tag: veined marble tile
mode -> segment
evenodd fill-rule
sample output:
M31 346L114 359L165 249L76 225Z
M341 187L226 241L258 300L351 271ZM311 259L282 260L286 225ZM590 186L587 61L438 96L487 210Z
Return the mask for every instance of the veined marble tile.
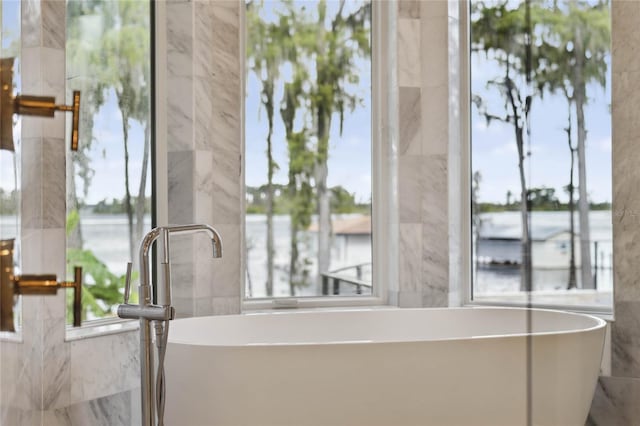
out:
M175 263L192 263L195 253L195 247L193 235L185 234L173 234L170 238L170 245L172 266ZM170 222L173 224L183 224L190 223L192 222Z
M637 424L640 417L640 406L637 401L640 400L640 380L636 379L621 377L613 377L601 376L599 379L587 421L585 426L627 426Z
M424 19L439 17L448 16L449 10L449 4L454 0L430 0L424 1L420 1L420 17Z
M405 308L419 308L423 307L423 296L422 291L402 291L402 290L398 292L398 307Z
M188 298L194 296L194 290L193 286L195 273L195 266L193 262L179 263L171 261L171 266L172 299L177 297L180 298Z
M132 426L132 404L131 391L125 391L90 401L75 404L63 409L46 412L44 414L44 420L52 423L43 423L47 425L74 426Z
M66 276L66 261L65 257L66 237L66 231L64 226L54 228L40 230L42 241L41 271L44 273L55 273L59 281L68 279L72 280L73 276ZM56 309L56 312L51 312L49 318L61 318L65 315L63 309ZM64 294L66 290L57 292L60 295ZM57 303L64 306L64 300ZM59 298L64 299L64 295Z
M421 223L421 218L422 202L424 183L424 178L422 174L422 164L424 156L399 156L398 161L398 194L399 216L400 223Z
M400 224L399 231L399 264L398 268L400 284L400 300L403 301L403 294L407 292L417 292L422 290L422 253L423 249L422 244L422 224Z
M56 48L61 50L65 48L66 25L66 3L59 1L41 1L41 8L42 30L42 46Z
M423 17L421 21L421 47L420 52L417 56L420 58L422 67L421 82L423 88L446 87L449 78L448 69L448 18L446 15L442 17L426 18Z
M193 219L194 176L194 168L195 164L193 151L184 151L180 152L168 152L168 183L169 223L192 223Z
M196 312L195 303L196 305L193 295L186 298L182 297L172 297L172 303L175 309L176 318L186 318L195 316Z
M168 153L193 149L194 145L194 139L193 82L193 76L180 77L174 76L175 77L167 76L167 129L168 133L167 137Z
M70 402L71 382L72 373L70 363L70 346L65 343L66 301L66 291L58 291L57 295L42 297L42 349L41 367L42 371L42 404L39 408L45 410L67 406ZM64 253L64 249L59 252Z
M194 66L194 75L200 77L205 77L210 78L213 74L213 65L215 61L215 57L211 54L210 47L214 45L214 29L215 25L213 16L214 10L211 2L194 2L195 11L194 40L196 54L193 58Z
M612 1L611 6L611 11L612 63L614 72L627 71L636 71L640 70L640 28L638 24L640 21L640 4L635 1Z
M17 379L18 368L20 364L21 343L16 342L0 341L0 424L5 425L17 424L17 417L19 408L16 403Z
M613 213L613 231L614 239L613 244L614 254L614 278L615 286L614 298L616 302L640 302L640 282L636 272L637 270L637 259L640 254L639 250L640 236L637 232L640 226L640 205L633 201L629 207L618 201L620 197L614 194ZM633 192L635 189L628 189Z
M71 404L92 400L139 387L140 378L139 353L139 334L137 330L129 332L86 339L71 342L71 370L73 374L71 385Z
M240 314L240 299L237 297L215 297L212 299L213 311L213 315L225 315Z
M216 191L214 173L216 173L214 166L214 157L216 154L209 151L198 151L195 151L195 163L194 174L195 184L193 189L195 193L194 198L195 203L193 207L194 211L194 222L201 223L211 224L212 220L213 205L222 202L217 199L220 195ZM225 172L217 171L220 175Z
M422 1L416 0L398 0L398 18L420 18L421 6Z
M192 66L194 34L194 7L192 2L185 2L181 3L168 3L166 6L167 28L167 48L168 56L176 55L175 58L185 58L180 63L188 67L182 72L178 72L178 68L169 67L171 71L176 73L171 75L181 76L192 75ZM179 65L176 61L175 65Z
M615 321L611 326L611 339L612 350L611 359L612 375L616 376L640 378L640 314L640 301L616 301L615 306Z
M66 225L66 175L65 166L66 162L65 143L63 139L46 137L42 139L42 180L41 184L42 196L42 208L43 212L42 225L45 228L53 228L64 229ZM59 258L64 262L64 251L66 239L62 234L63 239L56 241L48 241L48 249L53 250L59 254Z
M194 7L192 2L183 2L181 3L169 3L166 5L167 51L167 73L168 77L184 77L193 75L194 14Z
M421 75L422 71L420 58L424 48L420 43L421 25L420 20L416 19L408 19L398 18L397 47L398 83L399 87L420 87L422 82Z
M443 307L448 305L449 277L449 258L448 235L449 223L448 214L447 159L446 155L427 156L424 163L425 183L425 190L422 201L422 235L423 245L422 258L423 300L424 306L433 307L439 306Z
M141 388L136 388L130 392L131 398L131 409L130 426L139 426L141 423Z
M213 297L201 297L194 299L194 316L196 317L205 316L209 316L214 314L213 303Z
M64 103L66 77L65 72L65 50L58 48L44 47L40 49L41 59L41 63L42 95L47 96L52 96L56 98L56 103ZM45 136L59 137L63 135L63 131L56 134L50 134L46 133Z
M223 152L218 148L213 155L213 175L212 190L213 194L212 213L212 221L216 224L226 224L239 225L241 221L241 200L243 196L241 181L241 171L240 156L235 156L235 149Z
M43 48L40 45L27 47L23 46L20 53L21 68L20 66L20 93L32 95L44 95L43 89L42 66L42 52ZM22 127L22 137L39 137L44 136L41 130L37 131L32 128L36 127L32 125L27 128ZM40 117L28 117L35 123L42 123L43 119ZM17 71L14 67L14 73ZM23 124L26 124L23 119Z
M211 77L199 77L194 77L195 117L195 149L199 151L211 151L213 148L213 140L215 134L212 117L214 109L213 105L216 95L214 89L214 84Z
M448 88L445 85L440 87L432 87L428 89L429 95L422 98L422 153L425 155L446 155L449 151L449 113L450 111L448 102L449 98Z
M24 138L22 141L22 163L21 180L22 184L21 199L21 229L41 229L43 224L42 199L43 170L42 165L41 138ZM40 251L36 252L23 244L22 249L24 258L28 256L37 256L40 260Z
M421 140L422 133L421 129L422 125L421 89L410 87L399 87L399 131L400 155L419 155L422 153Z
M640 71L617 71L614 67L612 79L612 99L616 99L612 104L612 128L613 144L612 146L614 158L621 149L625 151L632 150L631 144L640 137L640 123L637 118L637 115L633 113L633 108L640 107L640 98L639 85ZM619 158L614 161L622 160L624 158Z

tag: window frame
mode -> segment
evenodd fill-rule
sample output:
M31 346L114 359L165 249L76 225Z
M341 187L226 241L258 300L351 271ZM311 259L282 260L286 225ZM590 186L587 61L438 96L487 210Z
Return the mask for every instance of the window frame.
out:
M470 57L471 53L470 32L470 14L471 0L459 2L460 11L459 28L460 50L460 106L460 133L462 140L462 156L461 179L462 184L461 221L460 228L462 232L461 244L462 258L461 270L462 288L462 306L496 306L536 308L558 310L595 315L605 319L613 319L613 297L609 307L591 305L565 304L549 304L532 302L529 296L528 302L509 302L497 300L487 301L473 300L473 263L471 197L472 180L471 131L471 72ZM612 293L616 290L614 282Z
M150 204L151 208L150 217L150 229L154 229L160 223L165 223L168 215L168 171L166 167L158 167L159 164L166 164L167 153L166 134L158 127L166 121L166 107L162 101L166 92L166 37L166 11L164 5L158 6L158 2L149 0L149 62L150 66L149 119L150 123L149 168ZM115 315L82 321L81 327L76 327L65 321L65 341L72 341L90 337L123 332L137 328L138 321L123 319ZM152 252L152 262L151 273L154 279L157 271L155 247ZM71 309L70 303L65 303L66 310Z
M371 0L372 9L371 30L371 73L372 179L372 295L360 296L323 296L246 298L245 254L242 259L241 290L241 312L290 308L327 308L379 306L388 304L389 281L398 276L392 259L397 258L397 239L392 236L398 231L388 224L398 223L392 219L395 213L391 207L398 204L389 198L394 197L396 193L389 190L395 185L395 169L393 155L395 151L392 147L396 142L392 135L391 126L387 124L393 111L386 106L392 104L388 99L394 95L392 80L395 75L394 71L384 68L394 68L389 64L395 64L394 50L387 48L396 44L392 28L396 16L395 3ZM241 246L242 253L246 253L246 242L244 236L246 212L245 197L242 197L241 204L242 218L241 222L242 236ZM241 44L243 52L246 52L246 29L245 8L242 8L241 19ZM242 153L243 159L245 154L245 124L244 109L246 100L243 96L242 141ZM246 92L246 73L242 73L242 90ZM241 56L241 68L246 69L246 55ZM243 187L246 187L243 173Z

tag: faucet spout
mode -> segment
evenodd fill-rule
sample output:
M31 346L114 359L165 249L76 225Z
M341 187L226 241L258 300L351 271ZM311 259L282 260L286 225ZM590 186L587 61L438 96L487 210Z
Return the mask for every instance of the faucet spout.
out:
M145 235L141 243L139 252L140 260L140 297L144 304L151 304L152 292L156 299L156 303L160 305L167 306L171 305L171 292L169 235L181 233L185 234L191 233L204 232L208 234L212 242L212 256L219 259L222 255L222 241L219 233L212 226L205 224L189 224L187 225L174 225L155 228ZM159 239L161 247L159 255L161 262L160 276L162 282L153 286L153 292L150 284L149 263L149 251L154 242Z
M208 225L204 224L195 224L191 225L179 225L169 226L165 228L169 233L187 233L204 232L208 234L211 239L212 243L212 255L214 258L218 258L222 257L222 243L221 238L218 232L212 227Z

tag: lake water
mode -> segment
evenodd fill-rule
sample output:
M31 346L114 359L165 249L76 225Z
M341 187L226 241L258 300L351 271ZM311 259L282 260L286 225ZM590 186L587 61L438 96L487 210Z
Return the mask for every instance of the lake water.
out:
M124 274L129 260L126 215L85 215L82 219L82 230L86 248L90 248L115 274ZM266 266L266 217L262 215L248 215L246 221L247 257L247 285L247 293L254 297L265 296ZM597 211L590 214L592 241L598 241L598 257L600 269L596 273L598 289L611 290L613 281L611 265L612 258L611 211ZM481 238L502 238L506 248L501 249L517 256L519 245L509 238L519 238L520 222L518 211L483 214ZM289 217L277 215L274 219L275 251L274 292L276 296L290 296L288 281L289 249ZM331 270L353 265L371 262L371 241L369 237L337 236L334 240L331 253ZM519 268L500 268L482 267L475 274L475 294L519 291ZM532 217L532 234L540 243L553 234L568 228L569 217L567 212L533 212ZM557 268L537 267L534 257L534 290L553 290L566 288L569 267ZM314 276L317 272L315 255L316 239L314 232L305 232L300 256L307 260L310 273L309 286L298 289L299 296L320 294L320 288ZM18 227L14 217L0 216L0 238L15 238ZM487 243L479 249L480 254L487 254ZM146 229L150 229L150 219L146 217ZM560 247L561 242L554 241L555 247ZM578 223L576 214L576 228Z

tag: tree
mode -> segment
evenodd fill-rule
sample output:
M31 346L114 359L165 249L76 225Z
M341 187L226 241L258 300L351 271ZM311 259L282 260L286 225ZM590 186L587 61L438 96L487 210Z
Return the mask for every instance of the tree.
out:
M134 208L130 189L129 162L129 138L130 120L137 120L145 126L145 152L148 158L149 132L148 128L149 78L149 61L148 54L150 50L149 17L149 2L119 0L111 2L106 2L104 8L115 17L115 25L107 30L103 37L101 47L102 71L100 75L102 81L106 82L114 91L121 116L123 141L125 185L125 205L129 229L129 243L130 259L135 259ZM146 176L147 160L143 160L143 172L140 187L144 192L146 184ZM135 205L138 210L145 208L143 200ZM139 212L135 217L144 217Z
M472 20L471 25L472 51L482 53L498 65L503 72L502 76L487 81L487 88L495 88L504 100L504 114L490 111L484 99L477 95L473 95L473 101L481 115L485 117L488 124L495 120L512 125L517 146L520 187L521 241L521 290L532 290L531 238L530 234L528 193L525 172L525 160L528 154L525 149L525 133L529 135L528 128L530 111L534 93L540 93L540 88L532 83L542 64L533 50L539 48L531 41L532 35L529 1L522 3L512 9L509 1L503 1L495 6L487 6L484 2L472 3Z
M67 211L69 215L78 215L80 204L75 176L79 176L82 182L82 196L86 199L94 173L89 154L92 148L94 140L93 132L94 124L94 118L105 102L106 83L98 78L101 68L101 55L100 46L104 27L113 25L112 16L103 12L103 3L96 1L76 1L67 3L67 27L66 58L67 74L73 76L68 82L68 90L81 90L79 134L79 141L78 150L74 152L68 151L66 180L67 184ZM83 245L82 230L81 222L77 222L67 237L67 247L81 249Z
M574 215L575 207L574 194L575 190L574 183L574 173L575 153L577 149L573 146L572 139L571 101L569 101L568 106L569 111L568 116L568 124L565 130L567 134L567 141L570 154L570 162L569 183L566 188L569 195L569 201L568 205L570 224L570 238L569 242L570 246L569 273L567 288L569 289L576 288L576 273L575 250L575 224Z
M83 298L95 315L101 316L108 312L115 296L118 300L122 297L117 289L122 287L124 280L110 274L90 250L82 250L81 222L79 212L81 202L76 186L76 175L81 177L83 185L83 198L87 197L94 171L91 164L90 152L95 139L93 134L94 118L105 103L111 89L115 93L121 115L125 158L125 210L128 216L129 232L129 256L135 261L133 253L134 243L141 237L145 203L146 181L150 144L149 101L150 79L148 54L149 50L149 1L127 1L79 0L68 3L67 74L71 76L68 84L69 88L81 90L80 139L79 151L70 155L67 172L68 244L67 261L70 266L79 261L85 263L85 273L93 277L95 284L86 286ZM145 134L142 173L135 208L129 187L129 127L132 120L137 120L143 125ZM136 219L136 230L133 229L134 210Z
M345 0L340 0L337 12L331 17L327 15L327 0L319 0L317 8L317 19L315 23L310 23L306 36L302 37L300 46L313 62L314 72L308 75L315 75L314 81L309 81L310 85L309 95L310 99L309 108L313 121L313 136L316 144L314 174L318 220L318 270L320 275L330 269L330 249L331 227L330 191L327 185L330 131L334 113L339 115L341 131L345 111L352 111L360 101L357 95L349 92L348 85L358 83L357 59L370 57L371 52L368 23L371 19L371 4L367 2L351 13L345 12Z
M589 213L589 206L586 167L586 148L587 132L584 109L588 101L587 84L594 83L605 88L610 48L610 14L608 1L589 2L578 0L572 0L564 5L553 1L553 8L542 11L541 18L546 31L541 34L555 50L549 50L549 59L557 66L549 72L550 90L561 89L569 104L573 104L575 109L577 130L578 182L579 195L578 204L580 228L581 276L582 288L594 288L591 264Z
M266 141L267 169L267 185L266 208L267 230L266 244L267 256L267 270L266 293L268 297L273 295L274 243L273 220L274 208L274 197L273 176L278 167L273 158L272 140L274 125L275 86L280 74L280 66L283 60L283 56L281 44L283 34L288 33L288 28L282 26L288 22L285 18L280 19L280 24L267 23L259 15L261 4L252 1L247 3L247 51L250 67L262 85L261 99L262 107L266 110L268 126Z

